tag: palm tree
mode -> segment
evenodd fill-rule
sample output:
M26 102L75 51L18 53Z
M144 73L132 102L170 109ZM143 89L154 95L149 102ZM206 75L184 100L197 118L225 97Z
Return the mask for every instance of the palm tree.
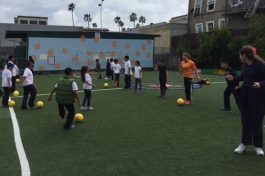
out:
M93 23L92 26L95 28L97 28L97 23Z
M75 4L74 3L70 3L68 6L68 10L72 12L72 19L73 25L74 27L74 23L73 12L75 8Z
M122 31L125 32L126 30L126 28L122 28L121 32Z
M129 17L131 22L133 22L134 23L134 27L135 29L135 22L136 22L138 18L137 19L137 14L136 13L132 13Z
M118 24L119 30L120 32L120 27L119 23L121 20L122 19L118 16L117 15L114 19L114 21L117 25Z
M92 20L92 18L90 14L85 14L84 17L84 21L88 23L88 28L90 28L90 25L89 25Z
M139 23L143 24L141 25L144 26L142 25L146 22L146 18L144 16L140 16L139 19Z
M123 28L124 24L124 22L120 21L118 23L119 28L119 32L120 32L120 28Z

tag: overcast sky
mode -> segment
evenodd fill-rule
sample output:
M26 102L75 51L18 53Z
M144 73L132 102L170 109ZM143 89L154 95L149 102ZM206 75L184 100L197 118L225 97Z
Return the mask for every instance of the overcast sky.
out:
M72 25L71 13L68 9L68 4L73 3L77 5L74 11L74 17L76 26L82 26L86 27L88 25L83 20L84 14L90 13L93 19L92 23L96 22L99 27L100 25L100 11L98 5L102 0L0 0L0 23L14 23L14 17L19 15L26 16L44 16L49 18L49 25ZM114 19L116 16L120 16L125 25L124 27L128 28L132 28L134 24L129 21L129 16L133 11L139 16L146 16L146 24L162 22L167 21L172 17L183 15L187 13L188 9L188 0L104 0L103 5L103 27L109 28L111 30L118 30L118 26L114 23Z

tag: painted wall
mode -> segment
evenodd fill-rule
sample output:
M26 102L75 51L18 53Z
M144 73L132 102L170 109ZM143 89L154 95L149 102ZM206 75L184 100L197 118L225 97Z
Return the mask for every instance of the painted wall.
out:
M110 58L118 59L121 65L123 66L123 59L122 59L125 55L129 55L133 64L136 59L140 61L143 68L153 68L153 52L154 44L153 40L115 39L107 39L91 38L87 39L84 35L79 38L56 38L34 37L28 37L28 56L32 56L35 61L35 66L34 70L39 71L47 71L62 70L67 67L70 67L74 69L80 69L84 65L89 66L90 70L95 68L95 60L99 59L101 66L101 68L106 69L106 60Z

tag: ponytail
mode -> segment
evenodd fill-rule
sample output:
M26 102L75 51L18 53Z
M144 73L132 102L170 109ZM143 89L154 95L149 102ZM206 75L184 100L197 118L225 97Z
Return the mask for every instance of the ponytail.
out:
M239 50L241 51L239 51L241 55L245 54L248 59L254 61L258 61L264 63L265 63L265 62L261 57L257 55L257 51L255 47L249 46L244 46Z

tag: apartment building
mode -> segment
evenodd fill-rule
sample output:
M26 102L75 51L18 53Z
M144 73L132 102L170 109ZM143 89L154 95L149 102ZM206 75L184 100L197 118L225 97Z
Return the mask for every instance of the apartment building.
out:
M188 16L189 20L188 33L190 34L204 32L209 32L216 28L220 29L225 28L229 29L233 31L240 31L245 30L246 32L249 28L249 20L254 14L265 13L265 0L189 0L189 14Z

